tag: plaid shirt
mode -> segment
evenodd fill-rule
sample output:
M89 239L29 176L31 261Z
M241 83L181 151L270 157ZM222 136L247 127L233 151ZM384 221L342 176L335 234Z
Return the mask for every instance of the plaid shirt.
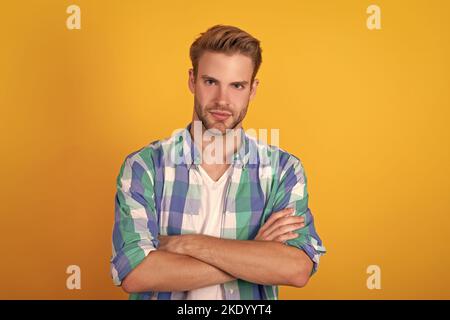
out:
M115 219L113 231L113 251L111 261L111 272L114 284L120 286L123 279L131 271L152 251L159 249L158 235L176 235L194 233L194 226L189 216L198 214L201 202L201 182L195 180L193 170L198 170L198 166L201 162L201 154L190 136L190 123L186 128L174 134L168 139L155 141L126 157L121 167L117 180L117 190L115 200ZM231 178L227 186L221 231L221 238L244 240L252 240L270 215L285 208L295 208L295 215L304 216L305 226L297 231L298 237L285 243L303 250L313 261L312 275L317 271L320 256L326 252L315 229L313 217L308 206L307 182L301 160L277 147L261 143L240 129L241 143L239 150L233 155L231 163L232 169ZM240 279L221 284L225 299L278 299L278 286L254 284ZM185 299L187 292L147 292L130 294L130 299Z

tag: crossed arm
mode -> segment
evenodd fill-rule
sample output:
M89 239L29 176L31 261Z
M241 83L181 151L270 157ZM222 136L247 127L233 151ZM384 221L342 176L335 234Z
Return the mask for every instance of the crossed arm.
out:
M272 215L260 230L254 240L237 240L223 239L202 235L160 236L160 245L158 250L151 251L143 261L132 271L125 278L122 283L122 287L127 293L153 291L185 291L239 279L266 285L286 285L298 287L303 287L307 282L311 273L313 263L306 253L300 249L283 244L283 241L295 238L294 230L301 228L303 221L301 217L289 216L292 211L283 210Z

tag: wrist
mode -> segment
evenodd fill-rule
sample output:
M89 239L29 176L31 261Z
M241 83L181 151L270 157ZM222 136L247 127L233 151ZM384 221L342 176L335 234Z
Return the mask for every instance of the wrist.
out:
M188 255L195 258L198 254L201 249L202 249L202 245L208 237L208 236L201 234L187 234L189 235L184 235L185 238L183 239L182 244L182 248L183 254Z

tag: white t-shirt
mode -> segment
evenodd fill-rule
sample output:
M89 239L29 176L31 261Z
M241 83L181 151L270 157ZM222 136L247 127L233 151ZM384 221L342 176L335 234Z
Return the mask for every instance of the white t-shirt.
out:
M218 181L212 180L205 170L199 165L199 170L194 170L202 184L201 205L198 218L196 221L195 229L198 234L203 234L217 237L221 237L221 227L223 215L226 186L230 176L231 168L231 165L227 170L220 178ZM201 288L195 289L187 292L186 300L223 300L224 298L220 283L219 284Z

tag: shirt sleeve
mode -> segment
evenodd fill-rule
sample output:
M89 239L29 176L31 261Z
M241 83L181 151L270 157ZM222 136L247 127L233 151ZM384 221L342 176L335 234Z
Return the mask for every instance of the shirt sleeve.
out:
M150 160L144 161L138 152L127 157L123 163L116 181L115 212L112 241L111 274L114 284L120 286L123 280L136 266L140 264L147 255L158 247L159 243L158 239L159 231L157 215L155 209L153 168L148 166Z
M313 216L308 206L308 202L307 181L303 166L300 160L293 156L291 156L281 170L281 178L277 190L272 213L287 208L295 208L294 216L304 216L304 227L295 231L299 235L296 239L287 240L286 244L303 250L313 262L312 276L317 271L320 257L327 252L319 236L316 231Z

